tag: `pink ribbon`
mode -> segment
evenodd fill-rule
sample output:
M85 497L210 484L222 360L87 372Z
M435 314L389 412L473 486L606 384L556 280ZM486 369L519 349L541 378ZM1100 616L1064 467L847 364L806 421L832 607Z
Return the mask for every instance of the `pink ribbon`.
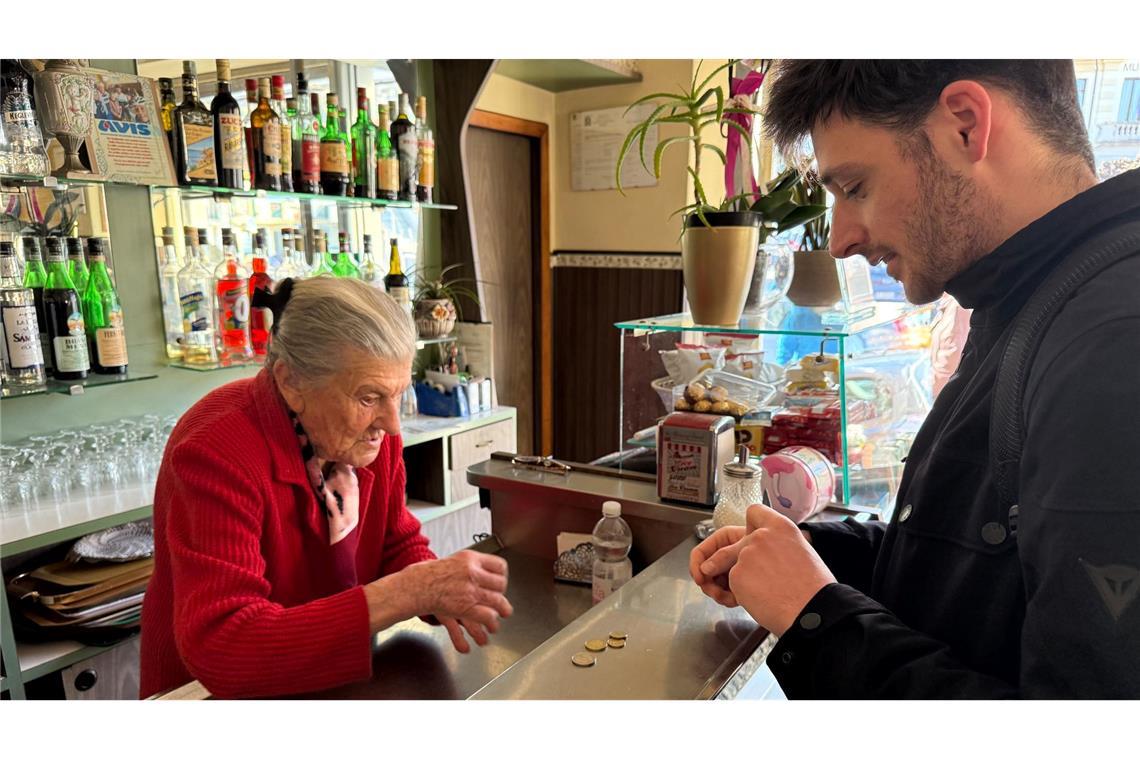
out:
M739 192L736 186L736 168L743 138L738 130L726 127L727 133L725 176L726 197L730 198L736 196ZM764 74L758 71L750 71L744 78L730 78L730 101L738 96L750 96L758 91L764 80ZM753 115L730 113L723 116L724 121L736 123L748 134L752 134ZM747 172L750 190L753 195L758 195L759 189L753 172Z

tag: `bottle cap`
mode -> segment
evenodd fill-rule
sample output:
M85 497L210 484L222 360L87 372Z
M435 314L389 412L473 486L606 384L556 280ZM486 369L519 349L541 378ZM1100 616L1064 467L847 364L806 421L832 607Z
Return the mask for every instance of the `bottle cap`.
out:
M196 66L196 62L192 60L183 60L183 76L197 76Z
M326 93L326 103L329 105L334 106L338 105L338 98L337 94L333 92Z
M272 75L271 79L271 83L273 87L278 88L283 88L285 83L285 79L283 75Z
M31 257L38 259L42 257L42 250L39 238L32 236L22 236L23 252L25 258Z
M261 77L258 81L258 92L259 96L268 99L270 92L270 81L268 77Z
M254 236L254 244L256 248L265 248L265 243L266 237L264 229L259 229Z
M77 237L68 237L66 243L69 256L76 257L82 257L84 252L83 249L83 243L81 239ZM164 236L165 234L165 227L164 229Z
M197 235L199 244L204 245L208 244L208 233L207 229L203 228L198 228Z
M110 248L109 242L106 238L98 237L98 238L88 238L88 255L93 258L100 257L104 257Z
M296 100L293 96L286 99L286 105L288 109L294 109L295 111L296 105Z
M222 235L223 245L230 245L234 244L234 236L231 228L222 228Z
M229 59L216 59L216 78L219 82L223 81L227 82L230 80L231 72L231 68Z
M621 513L621 505L618 501L605 501L602 506L603 515L606 517L620 517Z
M742 479L749 479L760 478L762 474L762 469L758 466L750 463L749 456L749 451L746 445L740 445L738 452L737 459L724 465L724 472L726 476Z
M173 90L173 82L172 78L166 77L160 77L158 80L160 85L160 89L165 90L170 89L168 90Z
M245 81L245 88L247 92L256 90L258 86L257 80L252 78L246 78Z
M54 257L62 257L64 252L63 241L57 237L49 237L46 241L46 247L48 258L50 259Z

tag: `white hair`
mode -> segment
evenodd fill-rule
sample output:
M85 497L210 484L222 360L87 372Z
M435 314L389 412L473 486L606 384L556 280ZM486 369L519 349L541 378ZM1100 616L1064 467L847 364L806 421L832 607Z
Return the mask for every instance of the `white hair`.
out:
M270 368L280 360L290 369L298 384L322 385L338 372L345 349L362 351L381 359L410 362L416 352L416 330L411 316L389 295L361 281L323 275L294 282L292 293L274 328L266 359L266 366Z

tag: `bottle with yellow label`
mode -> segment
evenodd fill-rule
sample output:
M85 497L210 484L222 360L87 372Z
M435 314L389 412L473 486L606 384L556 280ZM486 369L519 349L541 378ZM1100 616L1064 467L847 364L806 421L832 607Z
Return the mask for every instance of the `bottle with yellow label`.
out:
M231 67L229 59L216 59L216 66L218 91L212 101L210 110L212 115L215 146L215 162L218 186L233 189L243 189L243 169L246 165L244 133L240 106L231 93L230 88Z
M276 191L282 190L282 143L279 117L270 104L270 79L262 76L259 80L259 102L257 108L250 115L253 162L253 188Z
M392 144L389 132L391 127L388 106L381 104L379 108L379 127L377 137L377 170L378 174L377 191L377 197L386 200L397 200L399 180L399 161Z

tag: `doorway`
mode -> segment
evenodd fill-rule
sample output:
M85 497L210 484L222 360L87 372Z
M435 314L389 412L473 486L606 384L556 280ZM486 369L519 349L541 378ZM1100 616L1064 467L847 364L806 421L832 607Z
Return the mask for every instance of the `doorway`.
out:
M494 375L499 403L518 408L517 453L552 453L552 319L549 232L549 162L548 125L477 110L470 115L465 140L467 177L478 270L482 285L484 319L494 325Z

